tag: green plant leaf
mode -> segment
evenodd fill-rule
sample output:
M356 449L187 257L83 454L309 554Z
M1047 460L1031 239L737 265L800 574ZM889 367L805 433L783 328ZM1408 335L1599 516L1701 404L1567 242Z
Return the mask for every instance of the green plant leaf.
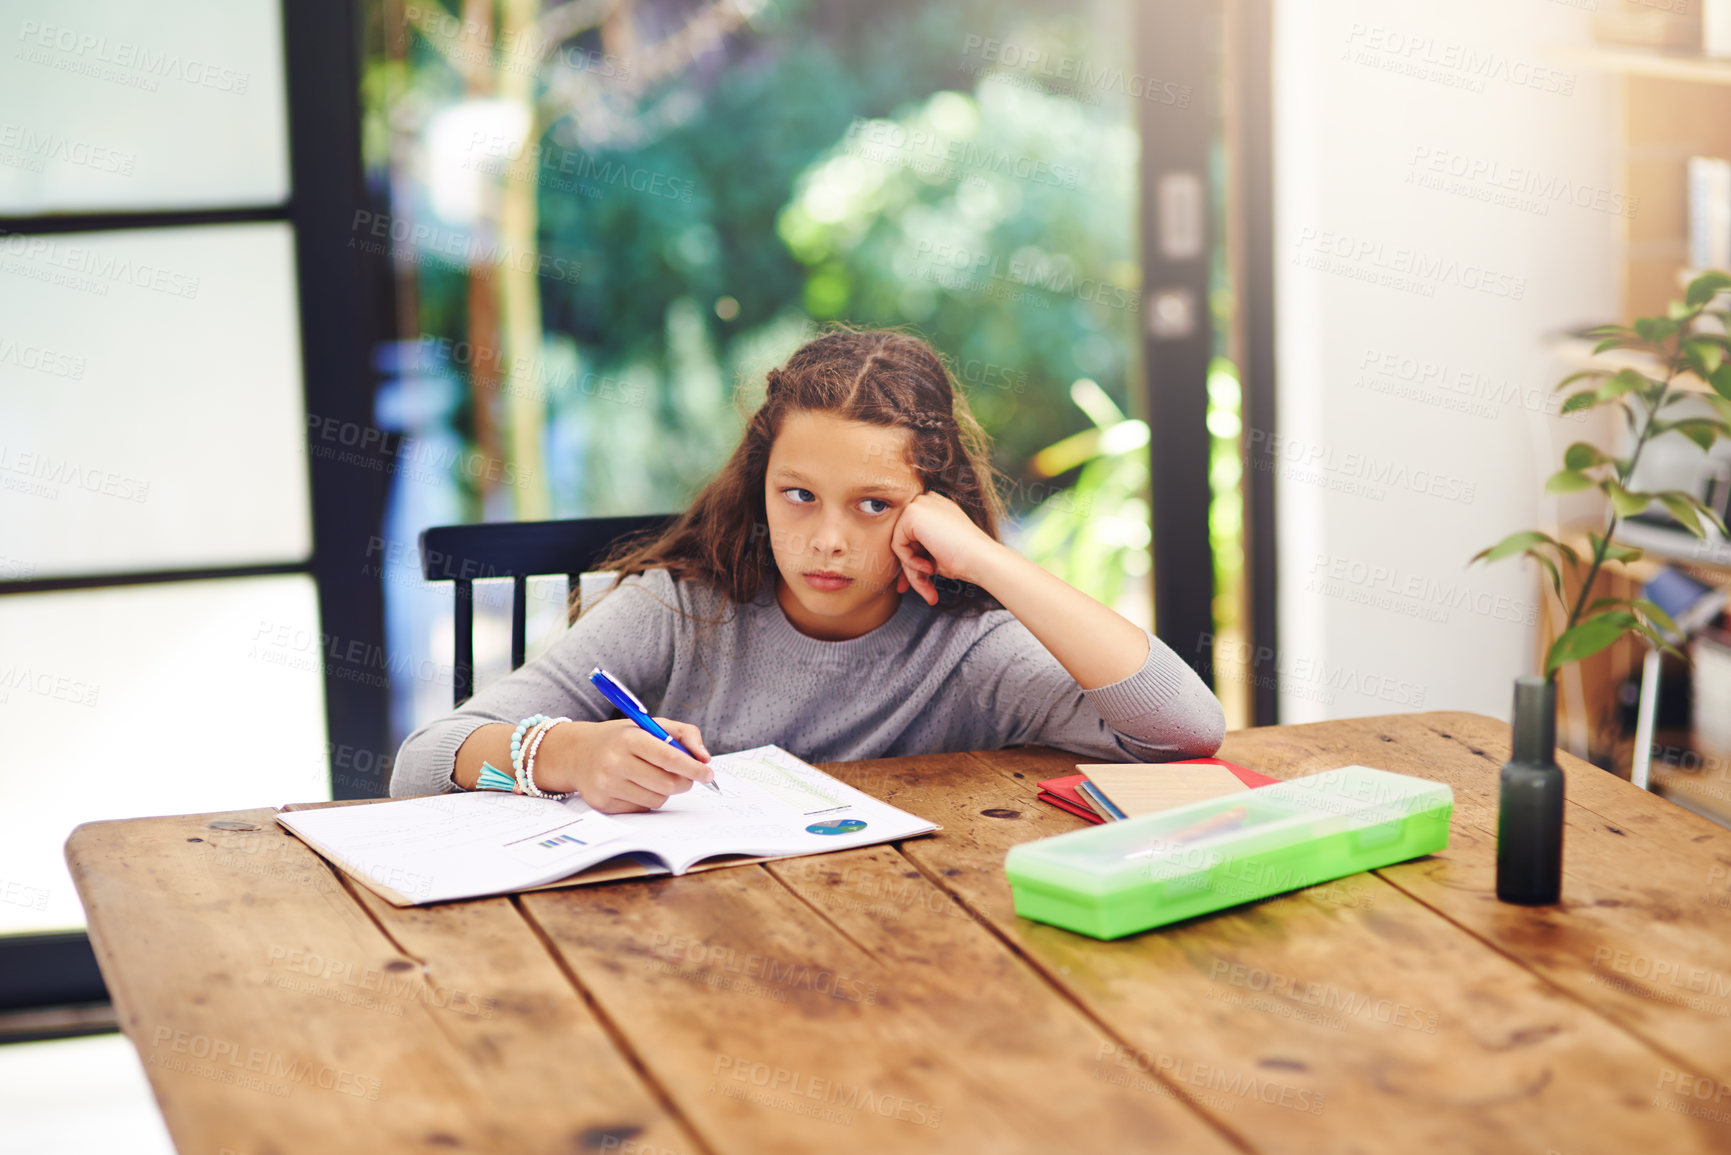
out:
M1562 584L1559 570L1556 564L1550 559L1534 551L1528 550L1525 556L1530 557L1542 567L1550 575L1555 593L1559 601L1563 600Z
M1571 395L1565 401L1559 412L1565 415L1594 407L1600 403L1597 390L1584 390Z
M1631 392L1644 393L1651 386L1658 384L1634 369L1625 368L1617 372L1609 379L1600 385L1596 392L1600 400L1607 401Z
M1708 376L1707 380L1715 392L1721 398L1731 400L1731 363L1721 364L1721 365Z
M1568 447L1564 455L1564 466L1570 470L1581 470L1608 463L1612 461L1595 446L1586 442L1575 442Z
M1711 407L1718 416L1719 420L1731 427L1731 402L1715 393L1684 392L1679 395L1682 400L1704 403Z
M1536 540L1528 544L1525 551L1536 558L1541 556L1538 551L1546 548L1555 549L1559 560L1566 559L1573 565L1581 564L1581 556L1571 545L1538 531L1529 531Z
M1638 633L1643 637L1656 649L1674 654L1687 660L1687 656L1682 653L1670 640L1649 624L1643 623L1634 628L1634 632Z
M1656 416L1649 421L1648 432L1649 437L1656 438L1675 430L1678 423L1659 419Z
M1626 563L1638 560L1644 555L1644 551L1640 548L1623 545L1619 543L1612 542L1606 546L1605 559L1611 561Z
M1642 340L1655 344L1668 340L1678 332L1679 326L1677 320L1673 318L1644 317L1636 319L1633 327Z
M1593 478L1576 470L1564 469L1553 475L1546 483L1544 491L1548 494L1564 494L1577 492L1591 488L1596 484Z
M1700 522L1698 511L1704 510L1701 503L1690 495L1681 491L1671 490L1653 495L1671 515L1697 538L1705 538L1705 531Z
M1630 626L1637 624L1632 614L1622 613L1627 622L1620 621L1615 613L1608 613L1583 620L1559 636L1553 643L1547 655L1545 673L1547 677L1562 665L1589 657L1603 650L1618 640Z
M1559 391L1578 380L1606 377L1611 375L1611 371L1600 369L1587 369L1571 373L1560 381L1553 388L1553 392Z
M1654 494L1629 490L1616 481L1609 478L1598 483L1608 496L1616 513L1621 517L1629 517L1644 511L1655 498Z
M1553 588L1560 602L1564 600L1563 587L1558 562L1540 551L1546 548L1554 550L1577 568L1580 564L1580 557L1574 548L1539 531L1523 531L1511 535L1495 545L1475 555L1468 564L1497 561L1518 553L1532 560L1550 576Z
M1688 438L1704 450L1710 450L1718 437L1731 437L1731 427L1724 422L1715 418L1686 418L1673 422L1655 426L1655 435L1666 432L1677 432Z
M1633 599L1628 604L1651 621L1657 623L1658 627L1666 633L1675 635L1682 634L1675 622L1663 608L1647 599Z
M1652 494L1672 517L1683 523L1683 528L1697 537L1707 538L1707 530L1703 530L1701 518L1708 518L1716 526L1722 525L1717 515L1692 494L1684 494L1683 490L1663 490L1662 494Z
M1717 341L1704 338L1689 338L1682 342L1684 356L1691 369L1704 379L1710 378L1711 374L1717 370L1724 361L1724 350Z
M1497 544L1478 553L1471 560L1472 564L1480 561L1493 562L1527 550L1540 543L1558 544L1547 534L1537 531L1523 531L1510 535Z
M1686 656L1667 639L1649 626L1641 626L1636 631L1644 637L1653 648L1676 655L1687 660Z
M1705 306L1718 293L1731 288L1731 275L1718 271L1708 271L1692 279L1686 288L1685 301L1689 306Z

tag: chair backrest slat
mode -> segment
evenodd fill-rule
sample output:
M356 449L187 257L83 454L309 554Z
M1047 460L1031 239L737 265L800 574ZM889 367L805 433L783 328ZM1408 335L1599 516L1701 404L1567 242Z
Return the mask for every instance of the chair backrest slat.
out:
M455 583L454 600L454 617L455 651L453 667L453 687L454 705L459 705L472 695L473 673L473 608L472 585L468 580L459 580Z
M453 705L461 705L474 691L473 626L473 581L492 578L512 578L511 669L520 668L526 657L526 585L528 577L565 574L571 598L577 598L582 573L592 571L620 539L665 530L675 515L648 515L530 522L492 523L428 528L419 537L424 580L455 582L455 660L453 670Z
M511 668L515 670L521 666L525 660L526 642L526 627L527 577L523 575L514 575L511 632Z

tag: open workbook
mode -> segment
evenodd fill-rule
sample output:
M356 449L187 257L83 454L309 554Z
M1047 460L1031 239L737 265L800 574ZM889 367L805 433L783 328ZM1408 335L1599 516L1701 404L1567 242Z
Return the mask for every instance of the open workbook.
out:
M592 880L571 877L605 862L630 869L597 872L593 881L653 873L683 874L702 861L720 856L781 857L819 853L917 836L938 827L854 789L774 745L714 757L719 793L699 788L672 796L660 810L605 816L575 797L562 802L491 791L465 792L379 803L278 813L278 821L327 859L394 905L406 906L516 892L566 880L569 885Z

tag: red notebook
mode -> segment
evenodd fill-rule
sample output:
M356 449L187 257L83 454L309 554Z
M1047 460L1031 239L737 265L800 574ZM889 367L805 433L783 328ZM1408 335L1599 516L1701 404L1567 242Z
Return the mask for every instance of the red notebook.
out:
M1041 790L1037 798L1078 816L1093 824L1101 824L1105 821L1090 808L1076 788L1086 778L1082 773L1068 776L1037 782ZM1251 788L1273 784L1279 780L1218 758L1203 758L1163 764L1168 765L1217 765L1225 768Z

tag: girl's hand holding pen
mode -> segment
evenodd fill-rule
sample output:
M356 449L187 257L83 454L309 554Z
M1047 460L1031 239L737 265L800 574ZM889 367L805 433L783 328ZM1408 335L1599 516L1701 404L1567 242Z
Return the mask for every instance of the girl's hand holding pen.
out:
M689 790L694 782L710 782L715 774L705 764L710 758L697 726L659 717L656 721L697 757L691 757L625 719L602 722L574 722L557 725L548 732L535 761L536 784L548 792L576 791L587 804L604 813L629 813L658 809L673 795Z
M929 491L918 495L904 508L893 531L891 547L902 568L895 586L899 594L911 588L927 603L935 606L939 598L932 576L972 582L985 552L1007 549L975 524L963 509L947 496Z

